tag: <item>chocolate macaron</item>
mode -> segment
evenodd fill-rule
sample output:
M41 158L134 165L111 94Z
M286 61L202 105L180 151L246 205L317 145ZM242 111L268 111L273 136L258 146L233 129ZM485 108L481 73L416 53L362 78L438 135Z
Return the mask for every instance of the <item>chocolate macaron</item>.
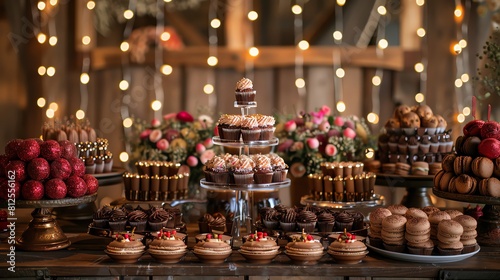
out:
M462 226L459 222L452 220L442 220L438 225L437 239L438 239L440 243L449 244L451 244L455 242L459 242L464 230Z
M479 183L479 193L485 196L500 197L500 180L495 177L490 177L492 178L482 179Z
M471 173L472 159L473 161L472 157L468 156L459 156L455 158L454 165L454 172L456 175L465 174L469 174Z
M429 174L429 163L428 163L424 161L416 161L412 163L411 174L413 175L417 175L424 176Z
M476 192L477 188L477 182L475 178L470 176L466 174L462 174L458 176L454 182L454 186L456 190L457 193L464 194L473 194Z
M472 165L471 167L473 174L480 178L489 178L493 175L494 169L495 166L493 161L488 158L484 157L477 157L472 161Z
M454 172L454 162L457 156L454 154L447 154L442 160L442 169L446 171L447 172Z

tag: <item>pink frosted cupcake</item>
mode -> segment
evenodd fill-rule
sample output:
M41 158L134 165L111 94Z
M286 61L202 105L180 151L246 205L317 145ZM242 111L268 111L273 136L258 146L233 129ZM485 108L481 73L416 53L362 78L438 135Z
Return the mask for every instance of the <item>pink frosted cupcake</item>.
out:
M258 123L257 118L249 116L246 116L242 119L241 124L241 133L243 141L257 141L260 139L261 129Z
M239 160L235 163L234 162L233 172L233 176L235 184L252 184L254 181L254 173L253 169L255 165L253 161L250 157L246 156L240 156Z
M272 169L271 162L270 158L264 155L258 155L254 158L255 166L254 171L255 171L254 175L254 179L255 183L260 184L264 184L271 183L273 180L274 173Z
M256 93L256 92L253 88L253 84L251 80L247 78L243 78L236 83L235 96L237 103L238 104L242 105L246 105L251 103L255 101Z

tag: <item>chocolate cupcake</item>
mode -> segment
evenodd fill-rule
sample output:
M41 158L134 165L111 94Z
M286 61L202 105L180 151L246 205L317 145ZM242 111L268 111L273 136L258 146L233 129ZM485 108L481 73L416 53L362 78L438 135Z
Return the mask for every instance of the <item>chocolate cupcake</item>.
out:
M136 233L137 232L144 232L146 228L148 219L148 215L142 210L140 209L136 209L129 213L128 212L127 218L129 223L132 228L135 228Z
M94 227L106 229L107 228L109 228L109 219L111 215L113 209L109 206L104 206L98 210L93 216L93 223Z
M148 224L151 230L153 231L157 231L161 229L166 226L167 222L171 217L171 215L161 207L152 207L149 212L148 220Z
M209 223L210 229L211 227L212 232L221 234L225 232L226 220L225 216L223 214L219 213L214 213L213 216L213 220Z
M335 220L334 216L330 213L326 211L324 211L317 215L318 221L317 220L318 228L319 232L324 232L322 233L328 232L332 232L335 225Z
M275 154L270 154L269 156L271 160L271 166L273 170L273 182L281 182L285 180L287 176L288 171L288 167L285 162L284 159L279 156Z
M314 212L306 210L302 210L297 216L296 222L299 228L299 230L303 230L310 233L313 232L316 226L317 220L318 220L316 215Z
M270 158L266 156L262 155L259 155L254 158L255 165L254 172L255 170L254 176L254 180L256 184L264 184L271 183L273 180L274 173L272 169L271 162Z
M124 231L127 223L127 215L122 209L116 208L112 210L109 220L109 225L111 230L115 232L122 231Z
M212 221L213 223L214 218L211 214L207 213L200 217L200 218L198 222L199 228L200 233L211 233L212 231L210 226L209 225Z
M291 232L295 231L296 227L296 221L297 215L296 211L292 208L287 208L281 216L280 226L284 232Z
M352 230L356 230L363 229L364 227L364 216L361 212L355 211L357 212L351 212L349 213L353 219L353 223L351 231Z
M272 208L268 208L265 212L263 216L262 220L266 228L270 230L274 230L278 228L279 226L279 216L280 218L278 211Z
M251 80L247 78L243 78L237 82L236 85L235 92L235 96L237 104L244 105L250 104L255 101L256 93L256 92L253 87L253 84Z
M351 232L354 221L354 219L348 212L344 211L340 213L335 217L335 229L339 231L344 231L344 229Z
M260 138L261 130L259 127L257 119L253 117L247 116L246 116L242 119L241 124L241 133L243 141L258 141Z

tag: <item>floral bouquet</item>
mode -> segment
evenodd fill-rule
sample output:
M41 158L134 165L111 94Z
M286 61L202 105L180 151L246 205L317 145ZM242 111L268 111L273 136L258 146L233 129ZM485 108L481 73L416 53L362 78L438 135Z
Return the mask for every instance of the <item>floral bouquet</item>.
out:
M212 118L206 115L201 115L196 119L186 111L177 112L164 115L162 120L154 119L149 123L145 121L137 119L133 121L132 136L129 140L132 150L131 164L141 160L153 160L168 161L182 164L190 167L190 185L199 181L203 174L202 169L205 162L213 157L216 152L213 145L212 138L214 131L214 123Z
M313 174L320 173L320 166L322 162L345 161L361 161L365 159L366 150L376 148L376 140L370 135L370 131L364 120L354 116L344 117L331 115L331 109L327 106L322 106L319 110L308 113L299 113L296 117L278 118L278 123L275 134L279 139L279 144L277 148L277 152L291 168L290 169L291 174L296 177L301 177L307 174Z

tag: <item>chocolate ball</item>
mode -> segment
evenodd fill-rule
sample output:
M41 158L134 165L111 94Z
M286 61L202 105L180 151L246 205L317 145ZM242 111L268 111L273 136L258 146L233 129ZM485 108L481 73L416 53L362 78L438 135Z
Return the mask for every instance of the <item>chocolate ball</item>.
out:
M6 177L10 180L14 180L18 182L22 182L22 181L26 180L27 176L25 168L25 162L24 162L20 160L12 160L6 165L5 169L5 173Z
M38 157L40 153L40 146L36 140L32 139L26 139L20 143L18 148L17 150L17 154L18 158L26 162L30 161L33 159Z
M67 190L67 195L70 197L77 198L83 196L87 193L87 186L85 182L82 178L75 176L71 176L64 182L66 182Z
M45 182L45 193L48 198L53 199L61 199L66 197L67 191L67 187L64 181L58 178L54 178Z
M43 184L39 181L33 180L28 180L23 184L21 188L22 198L26 200L39 200L43 198L44 194L44 188Z
M61 157L67 159L78 156L77 155L77 151L76 147L74 143L68 140L63 140L58 142L61 148Z
M47 160L43 158L35 158L28 163L27 168L27 172L30 178L32 179L41 181L49 177L50 173L50 166Z
M17 159L17 151L20 144L23 140L21 139L13 139L8 142L5 147L5 153L8 158L12 160L13 159Z
M85 165L81 159L74 157L69 159L68 160L68 161L72 167L72 172L70 176L75 176L82 177L85 173Z
M61 158L54 160L50 165L50 176L53 178L59 178L64 180L66 179L70 176L72 172L72 168L70 164L67 159L62 158Z
M88 190L87 191L86 195L92 194L97 192L99 185L98 181L94 176L89 174L86 174L82 176L82 178L85 182L87 185Z
M62 151L61 152L61 147L57 141L53 140L48 140L43 142L40 146L40 156L49 161L52 161L56 159L61 157Z

